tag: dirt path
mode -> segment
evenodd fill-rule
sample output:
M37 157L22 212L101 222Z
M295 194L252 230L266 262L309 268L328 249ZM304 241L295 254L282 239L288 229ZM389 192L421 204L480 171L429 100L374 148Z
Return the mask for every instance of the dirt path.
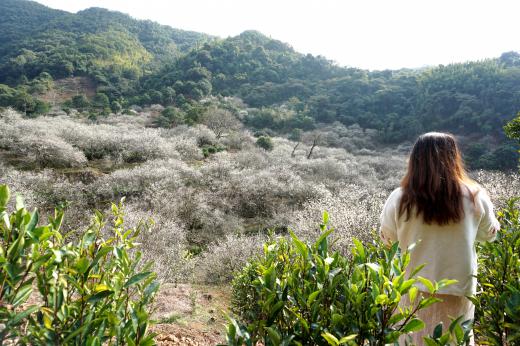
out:
M157 333L156 340L159 345L186 345L190 346L209 345L215 345L225 342L225 327L226 321L224 314L229 305L229 287L207 286L198 286L186 284L163 284L156 300L156 310L153 317L158 323L153 327L153 331Z

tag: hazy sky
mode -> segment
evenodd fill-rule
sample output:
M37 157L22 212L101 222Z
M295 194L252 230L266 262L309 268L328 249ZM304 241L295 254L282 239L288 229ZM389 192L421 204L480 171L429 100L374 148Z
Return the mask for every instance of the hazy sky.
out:
M148 19L177 28L202 32L222 37L233 36L245 30L254 29L272 37L288 43L299 52L325 56L341 65L372 69L411 67L442 64L495 57L506 51L520 51L519 27L520 1L514 0L324 0L317 1L303 0L148 0L144 1L130 0L36 0L48 6L73 12L93 6L121 11L139 19Z

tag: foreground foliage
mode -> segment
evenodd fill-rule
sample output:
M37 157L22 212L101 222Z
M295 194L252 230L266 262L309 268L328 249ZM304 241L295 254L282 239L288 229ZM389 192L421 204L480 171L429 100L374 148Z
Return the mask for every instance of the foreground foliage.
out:
M520 343L520 210L518 206L519 199L513 199L508 202L508 206L498 213L501 224L501 229L495 242L482 244L479 251L480 259L478 280L482 291L474 300L476 307L476 333L481 344L504 345L514 345Z
M16 344L47 345L102 345L154 345L153 335L148 332L150 304L158 288L154 273L148 270L150 265L140 266L140 252L134 250L135 240L141 229L124 229L122 205L112 205L113 214L111 227L112 235L104 239L108 221L100 212L96 214L90 227L76 241L59 233L64 214L62 210L56 210L48 225L39 226L39 215L37 211L31 213L24 208L22 200L17 198L15 211L8 213L9 190L5 184L0 186L0 343L11 342Z
M400 253L395 243L390 249L378 244L363 245L355 239L351 255L344 256L331 252L328 239L333 230L327 228L328 215L325 213L320 236L313 245L305 244L291 232L291 239L271 240L264 245L264 255L249 262L233 281L233 309L239 320L230 319L227 334L228 345L254 345L258 340L267 345L311 344L324 345L381 345L398 342L403 343L402 335L415 332L426 327L422 321L416 318L414 313L440 300L430 297L425 297L417 290L416 283L420 282L432 293L452 282L445 279L436 284L415 276L421 268L414 269L409 277L404 274L409 261L409 253ZM476 306L475 324L474 331L478 344L493 345L516 345L520 338L520 216L519 199L510 199L498 215L502 227L495 242L479 245L480 266L478 280L482 291L476 296L470 298ZM451 324L444 331L442 324L436 325L432 335L424 338L425 345L466 345L469 341L473 321L463 321L455 316ZM412 306L403 306L401 299L407 294Z
M311 344L324 345L357 344L381 345L398 342L399 337L425 328L424 322L416 317L416 312L438 302L438 298L420 293L415 284L421 282L433 294L454 281L446 279L436 283L416 275L422 267L406 272L410 259L409 252L400 253L397 243L390 248L375 244L363 245L357 240L350 256L343 256L336 252L331 252L329 238L332 230L327 227L328 215L325 214L319 238L311 245L304 243L291 232L291 240L282 238L270 241L264 245L264 256L252 261L233 281L233 305L235 312L246 326L242 326L232 319L228 327L228 345L255 344L258 340L267 345ZM443 337L442 327L438 328L430 341L431 345L462 344L469 338L470 326L466 323L463 328L457 319ZM410 306L404 306L400 301L404 295L409 295Z

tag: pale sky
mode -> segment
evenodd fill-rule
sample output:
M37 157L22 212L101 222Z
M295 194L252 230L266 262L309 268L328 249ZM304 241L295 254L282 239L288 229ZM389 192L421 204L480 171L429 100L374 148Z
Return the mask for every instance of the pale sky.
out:
M411 68L495 57L506 51L520 51L519 27L520 1L516 0L325 0L318 1L304 0L150 0L143 1L130 0L36 0L48 6L73 12L90 7L101 7L126 13L137 19L148 19L180 29L202 32L224 38L236 35L246 30L254 29L274 38L288 43L298 52L324 56L344 66L372 69L395 69L403 67Z

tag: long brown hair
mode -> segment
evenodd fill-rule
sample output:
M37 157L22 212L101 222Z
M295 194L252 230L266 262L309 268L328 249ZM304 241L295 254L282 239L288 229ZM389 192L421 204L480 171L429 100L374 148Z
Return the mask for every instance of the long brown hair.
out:
M399 207L399 216L405 214L407 221L414 211L417 216L422 215L425 224L432 224L445 225L451 222L457 223L464 217L463 200L463 188L469 189L468 184L472 184L471 180L467 177L458 147L453 136L445 133L430 132L420 136L414 145L409 160L407 173L401 181L402 195ZM469 196L474 199L470 190Z

